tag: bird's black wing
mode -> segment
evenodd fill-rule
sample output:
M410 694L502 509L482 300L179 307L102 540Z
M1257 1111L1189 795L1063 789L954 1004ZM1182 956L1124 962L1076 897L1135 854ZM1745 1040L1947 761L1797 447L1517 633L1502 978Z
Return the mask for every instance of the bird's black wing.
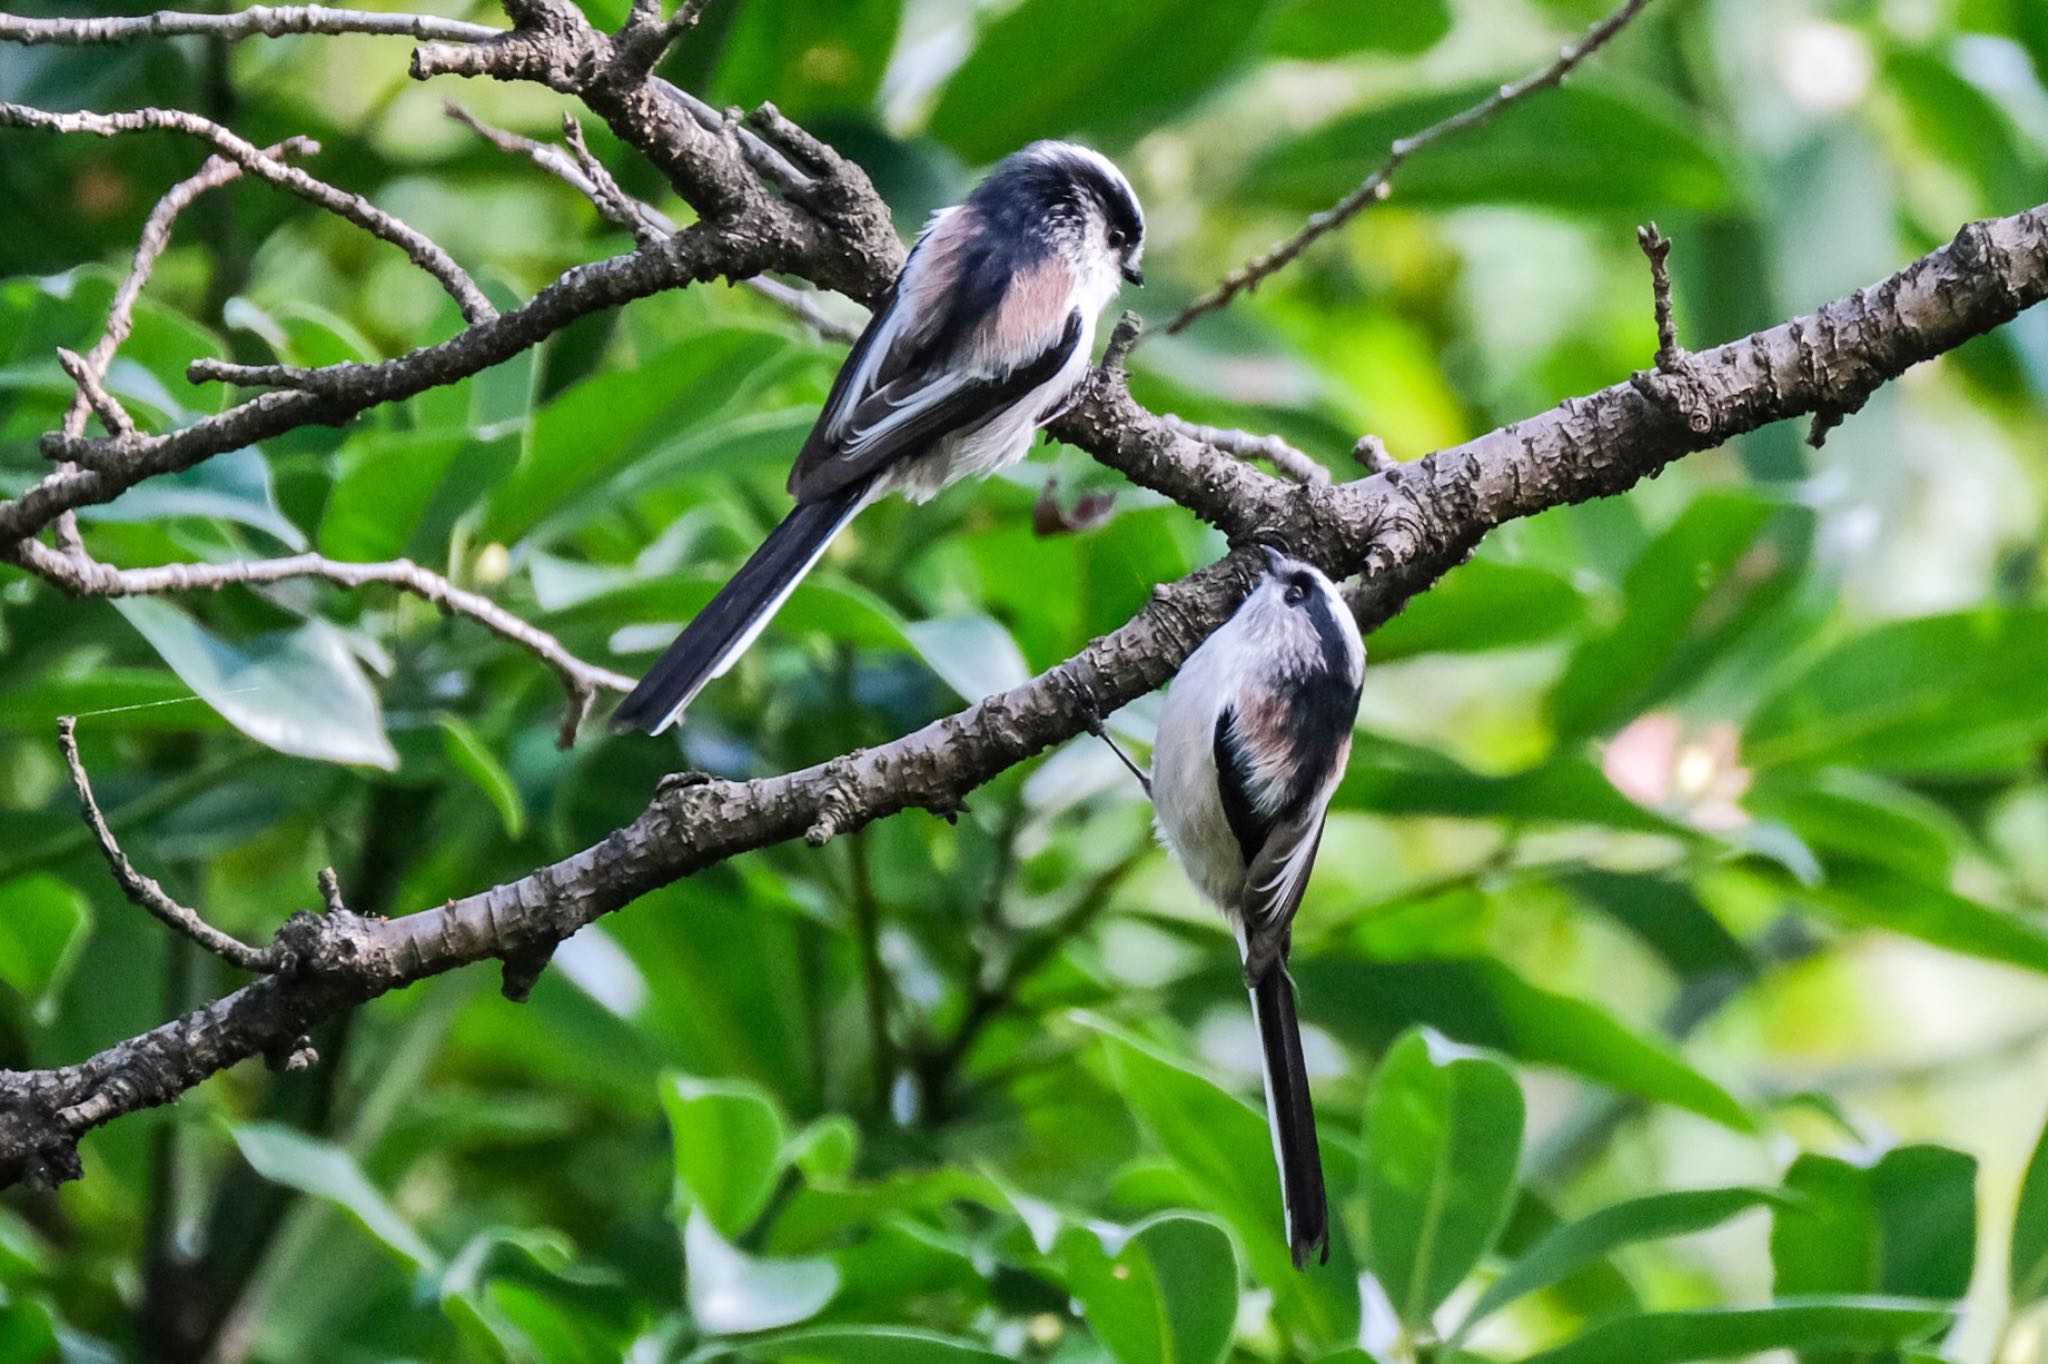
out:
M919 454L943 435L975 427L1054 377L1072 358L1084 328L1079 309L1071 310L1059 338L1041 353L1004 374L983 377L953 369L920 367L892 378L882 373L866 396L854 395L841 421L830 431L822 419L803 449L791 477L790 490L801 502L825 497L871 477L902 456Z

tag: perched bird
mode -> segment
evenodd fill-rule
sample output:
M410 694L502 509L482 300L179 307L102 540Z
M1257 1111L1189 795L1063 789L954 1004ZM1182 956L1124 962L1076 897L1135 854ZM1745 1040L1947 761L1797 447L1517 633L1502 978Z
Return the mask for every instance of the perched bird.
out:
M1158 832L1198 888L1227 914L1236 930L1262 1050L1267 1108L1281 1180L1286 1233L1298 1268L1317 1252L1327 1261L1329 1215L1288 960L1292 924L1316 856L1328 805L1348 759L1364 671L1365 651L1356 623L1330 581L1317 569L1267 548L1265 571L1238 611L1190 656L1169 688L1158 727L1152 777Z
M612 727L659 732L675 721L708 681L723 674L759 634L838 532L869 502L894 491L921 502L968 475L986 475L1023 457L1036 431L1061 411L1090 364L1097 316L1126 281L1142 284L1143 215L1133 190L1114 164L1086 147L1039 141L1008 157L959 205L937 212L912 250L899 277L844 363L787 483L797 505L621 704Z

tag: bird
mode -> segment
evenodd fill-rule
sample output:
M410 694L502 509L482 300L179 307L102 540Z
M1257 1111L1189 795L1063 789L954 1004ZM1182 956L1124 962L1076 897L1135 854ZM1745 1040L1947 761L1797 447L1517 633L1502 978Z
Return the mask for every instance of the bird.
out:
M1365 651L1356 623L1330 580L1314 566L1262 545L1265 564L1253 588L1231 617L1192 652L1169 687L1156 732L1152 778L1158 835L1198 889L1226 915L1235 929L1261 1047L1266 1109L1280 1175L1285 1231L1297 1269L1318 1254L1328 1263L1328 1210L1292 980L1287 969L1293 922L1318 851L1328 806L1348 760L1364 675Z
M706 684L725 673L753 642L838 533L868 504L893 491L920 503L969 475L985 476L1024 457L1036 432L1063 411L1090 365L1098 315L1127 283L1141 286L1145 223L1138 197L1114 163L1092 149L1066 142L1041 140L1003 159L961 203L935 213L840 370L788 479L795 506L712 601L698 614L613 714L613 730L658 733L675 723Z

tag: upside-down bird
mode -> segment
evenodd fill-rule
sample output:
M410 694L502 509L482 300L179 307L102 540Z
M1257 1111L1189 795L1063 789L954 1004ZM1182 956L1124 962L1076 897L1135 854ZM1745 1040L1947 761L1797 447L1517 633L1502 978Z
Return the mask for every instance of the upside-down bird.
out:
M1293 922L1317 854L1329 802L1347 763L1366 659L1358 627L1328 578L1314 567L1265 548L1266 569L1236 613L1192 653L1170 686L1159 722L1152 777L1158 832L1200 890L1223 910L1237 932L1262 1053L1267 1109L1281 1182L1286 1232L1297 1267L1328 1250L1327 1204L1292 982L1286 970Z
M1128 181L1107 158L1076 144L1039 141L1008 157L959 205L937 212L915 245L900 275L845 361L788 480L797 505L673 644L616 711L612 727L657 733L676 721L708 681L723 674L757 637L838 532L869 502L894 491L921 502L968 475L986 475L1023 457L1036 431L1062 410L1089 367L1097 317L1126 281L1142 283L1143 214Z

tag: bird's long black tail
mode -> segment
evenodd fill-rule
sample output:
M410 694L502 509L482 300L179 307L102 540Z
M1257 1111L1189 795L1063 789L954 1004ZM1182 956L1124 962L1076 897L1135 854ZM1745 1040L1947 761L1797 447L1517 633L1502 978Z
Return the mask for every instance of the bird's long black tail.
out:
M1270 961L1250 987L1254 1016L1261 1039L1268 1115L1280 1175L1286 1230L1296 1267L1305 1267L1312 1255L1328 1262L1328 1209L1318 1143L1292 985L1282 960Z
M766 626L833 539L867 500L869 481L863 481L818 500L798 504L705 608L695 617L616 711L610 724L615 731L638 729L657 734L675 721L706 684L726 672Z

